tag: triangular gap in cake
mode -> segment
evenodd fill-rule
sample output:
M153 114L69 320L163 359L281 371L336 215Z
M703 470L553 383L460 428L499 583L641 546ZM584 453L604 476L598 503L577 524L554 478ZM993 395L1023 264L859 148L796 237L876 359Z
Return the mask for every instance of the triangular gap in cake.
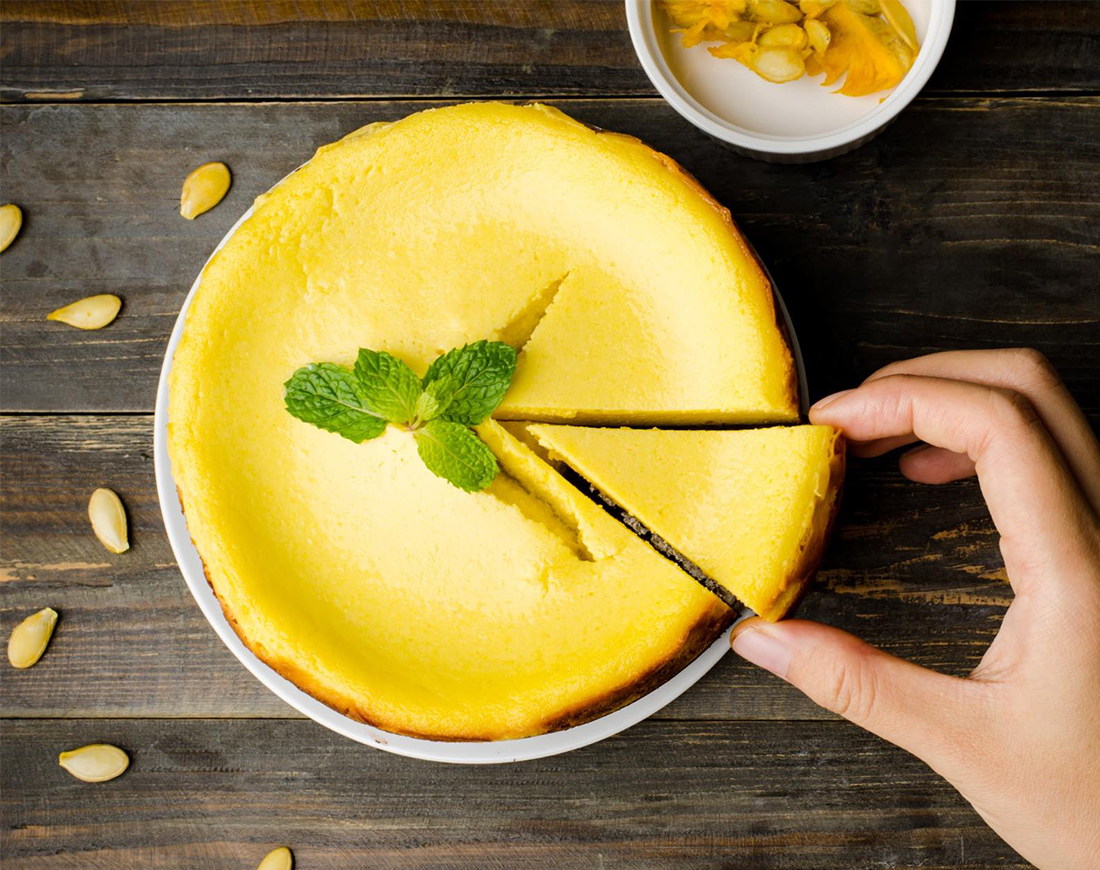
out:
M707 575L701 568L681 553L673 546L630 514L597 487L551 453L530 431L530 423L508 421L497 424L539 460L558 474L562 483L584 496L611 517L676 565L693 579L716 596L728 606L736 610L744 610L744 605L732 593ZM494 451L500 449L494 440Z

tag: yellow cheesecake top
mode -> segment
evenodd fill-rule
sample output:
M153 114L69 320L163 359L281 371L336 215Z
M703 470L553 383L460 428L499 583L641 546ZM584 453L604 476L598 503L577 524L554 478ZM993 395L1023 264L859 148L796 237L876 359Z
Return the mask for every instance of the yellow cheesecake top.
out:
M431 475L416 456L414 441L396 428L360 445L295 420L283 407L283 382L300 366L319 360L350 365L359 347L389 351L421 373L440 352L480 338L504 340L521 349L516 378L496 416L515 419L664 423L792 420L796 406L790 355L776 322L770 287L726 214L670 161L629 137L594 131L547 107L471 104L424 112L395 123L371 125L328 147L267 194L204 269L170 375L169 451L189 530L228 618L250 649L301 687L342 712L391 730L443 738L487 739L529 735L591 717L624 702L695 655L731 618L726 606L570 486L526 445L492 422L479 430L506 470L487 490L470 495Z
M778 427L753 430L676 430L604 429L554 425L531 425L525 428L553 458L567 464L761 616L774 620L782 616L798 596L820 558L843 471L843 444L836 429L823 426Z
M417 456L412 439L392 428L379 438L360 445L293 421L264 437L254 431L255 450L232 427L221 438L208 431L193 460L176 465L191 530L213 586L238 632L259 656L313 695L352 716L393 731L443 738L487 739L537 734L629 689L636 680L677 656L687 640L705 626L708 642L727 614L724 605L565 482L553 470L491 421L479 429L506 469L485 492L469 495L430 473Z
M360 346L393 352L420 373L442 351L481 339L504 340L522 351L515 379L497 418L645 424L792 421L798 413L791 354L777 325L771 287L726 212L670 160L628 136L594 131L550 107L477 103L421 112L393 124L375 123L328 147L257 202L255 212L207 267L189 315L188 334L176 366L190 365L187 344L200 342L207 323L221 335L219 365L234 366L240 377L283 375L310 361L348 362ZM254 330L262 330L265 349L242 365L234 353L256 353ZM254 380L240 387L261 389Z

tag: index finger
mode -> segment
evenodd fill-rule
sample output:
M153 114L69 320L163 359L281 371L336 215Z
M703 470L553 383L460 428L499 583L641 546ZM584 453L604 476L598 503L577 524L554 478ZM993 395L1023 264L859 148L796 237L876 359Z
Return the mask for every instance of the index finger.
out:
M1089 576L1087 569L1098 557L1100 530L1095 515L1050 436L1025 398L1012 391L961 381L913 375L887 375L840 395L811 410L812 422L840 427L849 437L864 441L912 434L927 443L971 457L994 523L1002 537L1001 548L1014 587L1037 575L1036 567L1056 569L1054 573L1065 578Z
M1029 348L1006 348L1002 349L949 351L888 364L868 377L870 381L896 374L909 374L961 380L1014 390L1026 397L1042 421L1095 511L1100 513L1100 447L1085 416L1053 367L1042 353Z

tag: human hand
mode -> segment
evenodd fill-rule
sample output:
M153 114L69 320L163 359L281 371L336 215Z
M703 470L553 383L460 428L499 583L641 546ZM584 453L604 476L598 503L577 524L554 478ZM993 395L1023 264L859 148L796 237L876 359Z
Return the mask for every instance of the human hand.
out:
M1096 870L1100 863L1100 447L1082 413L1043 356L1027 349L940 353L886 366L857 388L822 399L811 410L811 421L842 428L855 456L874 456L915 441L925 442L901 456L900 470L913 481L941 484L976 474L996 528L1014 599L991 646L967 679L932 672L877 650L845 632L807 621L793 620L772 624L754 618L736 626L733 650L804 691L815 702L920 757L955 786L1001 837L1041 870Z

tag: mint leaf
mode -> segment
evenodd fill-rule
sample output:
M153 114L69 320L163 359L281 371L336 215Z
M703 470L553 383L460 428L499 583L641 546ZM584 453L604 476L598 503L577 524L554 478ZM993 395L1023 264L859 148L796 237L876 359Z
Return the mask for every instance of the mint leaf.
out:
M500 403L509 387L515 370L517 353L514 348L501 342L491 342L483 340L452 350L436 359L429 368L423 379L424 390L437 402L436 417L468 425L475 425L487 418Z
M388 421L403 424L411 422L415 415L415 407L421 392L421 384L413 371L402 361L387 353L361 348L353 370L363 390L366 406Z
M285 384L284 400L287 410L297 418L325 430L336 433L357 443L377 437L386 429L386 421L367 405L365 394L356 377L347 368L329 363L311 364L297 370Z
M485 488L493 481L499 469L494 455L472 430L458 423L435 418L415 432L418 454L430 471L459 488L469 492L475 492Z

